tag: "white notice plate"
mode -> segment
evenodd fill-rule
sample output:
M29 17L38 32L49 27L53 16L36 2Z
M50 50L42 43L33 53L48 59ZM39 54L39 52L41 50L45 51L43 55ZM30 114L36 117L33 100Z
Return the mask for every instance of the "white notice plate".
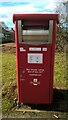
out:
M30 46L29 51L41 51L41 48L31 47Z
M28 53L28 63L32 63L41 64L43 63L43 54L37 53Z

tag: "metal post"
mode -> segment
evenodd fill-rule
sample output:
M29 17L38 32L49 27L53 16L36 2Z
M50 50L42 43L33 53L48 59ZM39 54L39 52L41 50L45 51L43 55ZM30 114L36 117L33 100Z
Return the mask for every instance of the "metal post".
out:
M52 43L52 38L53 26L53 20L50 20L49 23L49 43Z
M18 40L20 44L22 41L22 25L21 20L18 20Z

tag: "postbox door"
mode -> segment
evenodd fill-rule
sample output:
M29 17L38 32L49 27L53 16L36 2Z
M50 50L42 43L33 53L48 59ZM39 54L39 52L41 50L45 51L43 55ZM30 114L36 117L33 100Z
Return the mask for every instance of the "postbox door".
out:
M49 85L50 77L50 67L51 51L51 46L47 45L49 46L42 45L38 47L39 46L30 46L30 47L27 45L20 45L19 59L19 63L20 79L20 95L22 102L27 103L49 103L49 91L50 83Z

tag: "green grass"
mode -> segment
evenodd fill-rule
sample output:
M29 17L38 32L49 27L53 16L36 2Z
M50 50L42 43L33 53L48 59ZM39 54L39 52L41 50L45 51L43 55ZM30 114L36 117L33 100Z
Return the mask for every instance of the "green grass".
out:
M16 68L15 55L13 54L6 53L2 53L2 99L3 97L2 102L2 111L5 112L9 111L11 107L13 107L15 97L17 97L16 92Z
M54 72L54 87L65 88L66 90L66 82L67 78L66 69L66 54L64 53L56 53L55 55L55 59Z
M15 81L16 77L16 73L15 64L16 66L15 61L15 55L14 54L2 53L2 80L3 84L7 83L8 82L9 83Z
M16 82L16 67L15 58L15 54L6 53L2 53L2 84L3 82L2 87L2 98L3 98L2 102L3 108L2 106L3 112L7 112L8 111L12 108L14 103L14 99L17 98ZM66 57L64 53L56 53L55 56L55 68L54 72L55 70L54 79L54 87L58 87L61 88L66 89L66 78L67 80L66 71ZM0 52L0 56L1 58L1 54Z

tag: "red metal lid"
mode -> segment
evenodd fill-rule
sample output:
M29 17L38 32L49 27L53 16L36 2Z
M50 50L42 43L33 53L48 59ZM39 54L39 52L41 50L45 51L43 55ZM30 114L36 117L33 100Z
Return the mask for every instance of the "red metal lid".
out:
M35 20L40 21L50 20L54 20L58 21L59 19L59 14L14 14L13 17L13 22L17 21L18 20L31 21L37 21Z

